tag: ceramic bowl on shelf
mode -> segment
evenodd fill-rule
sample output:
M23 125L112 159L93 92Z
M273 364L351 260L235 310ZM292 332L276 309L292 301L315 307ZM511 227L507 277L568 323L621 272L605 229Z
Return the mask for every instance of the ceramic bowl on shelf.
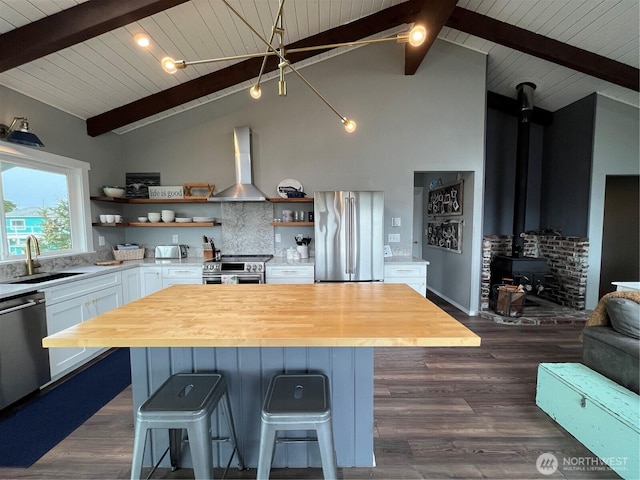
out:
M189 223L193 221L191 217L176 217L175 220L176 223Z
M212 222L214 221L214 217L193 217L193 221L196 222Z
M108 197L115 198L122 198L124 195L126 190L122 187L114 186L104 186L103 189L104 194Z
M156 212L149 212L147 216L149 221L153 223L155 223L160 222L161 218L161 214Z
M138 217L137 220L139 222L144 223L148 221L148 218L146 217Z

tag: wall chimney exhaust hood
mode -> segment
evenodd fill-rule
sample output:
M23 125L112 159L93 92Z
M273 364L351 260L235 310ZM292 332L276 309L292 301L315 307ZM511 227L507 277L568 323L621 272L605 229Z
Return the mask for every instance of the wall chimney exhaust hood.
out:
M235 201L248 202L267 201L265 194L256 187L252 182L252 135L250 127L235 127L234 132L235 166L236 178L236 183L208 199L212 202L230 202Z

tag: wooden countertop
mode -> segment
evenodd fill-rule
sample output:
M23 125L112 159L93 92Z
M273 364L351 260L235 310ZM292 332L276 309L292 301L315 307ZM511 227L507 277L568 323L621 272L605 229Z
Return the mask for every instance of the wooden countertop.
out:
M174 285L43 339L44 347L238 347L279 346L480 346L480 338L434 304L404 284L354 284L259 285Z

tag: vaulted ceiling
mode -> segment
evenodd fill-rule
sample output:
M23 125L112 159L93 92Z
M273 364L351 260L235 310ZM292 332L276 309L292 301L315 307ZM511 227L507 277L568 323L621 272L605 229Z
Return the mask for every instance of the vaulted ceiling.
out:
M0 84L86 120L88 134L93 136L112 131L120 134L251 86L260 68L261 59L202 64L168 75L159 67L162 57L191 60L264 52L263 43L218 0L0 0ZM286 46L320 45L393 35L414 23L425 23L430 35L426 44L416 50L405 47L405 74L415 74L436 37L488 54L487 86L490 101L504 105L516 95L515 86L523 80L536 83L535 102L539 108L552 112L594 92L639 106L639 6L636 0L329 0L287 0L284 9ZM228 0L256 29L268 39L278 7L278 0ZM345 48L286 56L296 66L319 62L350 49ZM145 51L134 45L132 36L143 31L151 37L151 47ZM276 60L267 63L268 76L275 76Z

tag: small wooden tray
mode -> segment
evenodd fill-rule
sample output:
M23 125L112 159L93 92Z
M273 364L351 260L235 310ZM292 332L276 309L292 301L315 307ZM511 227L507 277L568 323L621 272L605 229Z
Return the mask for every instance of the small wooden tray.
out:
M119 265L123 263L123 260L109 260L107 261L101 261L95 262L95 265L100 266L112 266Z

